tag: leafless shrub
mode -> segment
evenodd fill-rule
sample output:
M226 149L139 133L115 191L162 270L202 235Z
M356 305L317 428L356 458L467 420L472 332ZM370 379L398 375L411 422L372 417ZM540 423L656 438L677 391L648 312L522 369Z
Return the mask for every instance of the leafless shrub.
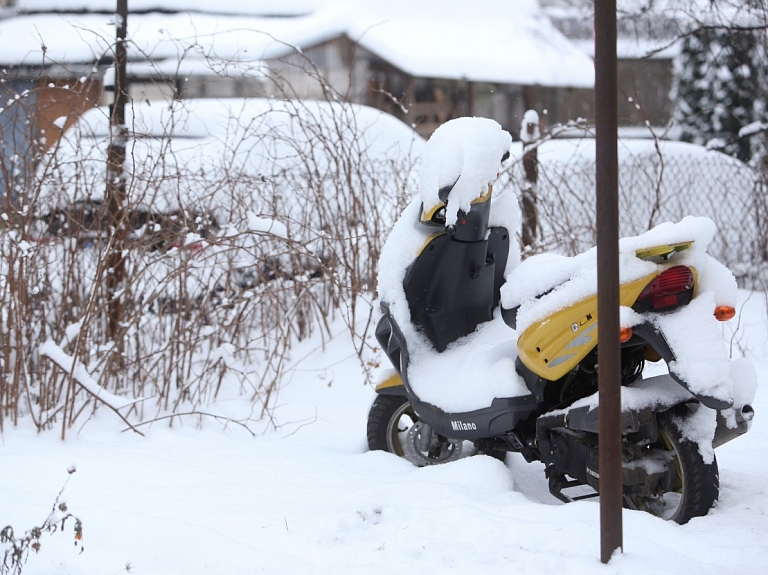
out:
M3 560L0 564L0 575L21 575L31 551L39 553L42 546L41 538L46 534L53 534L57 532L64 532L68 521L74 523L73 529L75 546L80 548L80 554L84 549L82 545L83 533L82 521L70 512L66 503L61 498L71 475L75 472L75 467L70 467L68 471L69 477L55 499L50 512L45 520L39 525L25 531L23 535L18 535L12 526L8 525L0 530L0 548L3 548Z
M173 421L178 414L201 413L216 398L247 395L254 401L254 419L268 418L294 343L316 333L328 333L330 320L343 309L350 326L356 322L358 297L373 290L378 256L389 227L404 204L411 166L407 141L400 150L382 150L383 142L370 139L377 122L397 122L392 118L380 118L346 102L326 86L322 102L291 98L290 84L276 81L272 100L213 102L173 101L132 108L126 166L127 204L119 230L107 225L104 196L107 145L110 137L105 111L93 110L37 161L35 176L4 198L0 261L0 339L0 429L29 415L40 430L59 425L63 437L72 425L87 418L99 405L107 405L136 430L150 419ZM118 335L110 338L107 326L109 255L119 233L126 233L126 279L118 295L123 315ZM309 80L322 83L322 75L309 65Z

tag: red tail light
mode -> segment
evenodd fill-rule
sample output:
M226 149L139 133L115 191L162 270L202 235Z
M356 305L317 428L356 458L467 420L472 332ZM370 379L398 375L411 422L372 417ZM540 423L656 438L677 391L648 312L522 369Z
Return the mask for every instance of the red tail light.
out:
M681 265L669 268L656 277L641 293L632 309L641 313L653 311L667 311L689 303L693 296L694 280L692 269Z

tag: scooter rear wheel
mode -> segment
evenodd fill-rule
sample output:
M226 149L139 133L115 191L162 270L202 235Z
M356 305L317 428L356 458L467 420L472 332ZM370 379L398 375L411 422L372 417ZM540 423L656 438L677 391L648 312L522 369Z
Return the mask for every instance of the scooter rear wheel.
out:
M706 515L719 497L719 477L717 461L713 459L711 463L705 463L697 444L684 437L682 430L685 425L687 413L666 413L659 417L659 439L650 448L670 452L676 471L676 481L672 489L654 497L637 497L625 496L625 503L627 508L645 511L664 519L684 524L694 517Z

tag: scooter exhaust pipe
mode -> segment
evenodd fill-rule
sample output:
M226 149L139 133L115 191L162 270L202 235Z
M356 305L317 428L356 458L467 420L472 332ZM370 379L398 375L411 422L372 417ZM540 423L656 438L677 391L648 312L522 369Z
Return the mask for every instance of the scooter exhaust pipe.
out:
M717 425L713 441L713 447L716 448L746 433L750 428L752 419L754 418L754 410L751 405L745 404L739 409L734 409L735 413L725 416L722 411L717 411ZM732 410L723 410L727 412Z

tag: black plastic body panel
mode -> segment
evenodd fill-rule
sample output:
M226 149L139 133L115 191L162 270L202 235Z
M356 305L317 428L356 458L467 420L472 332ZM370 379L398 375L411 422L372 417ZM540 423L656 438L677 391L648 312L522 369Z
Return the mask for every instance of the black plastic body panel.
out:
M674 370L672 366L676 359L675 355L669 344L663 334L652 324L647 322L633 327L634 333L652 346L665 361L669 367L669 373L671 377L687 390L691 392L703 405L712 409L719 410L730 408L733 402L726 402L713 397L694 393L690 390L687 382Z
M376 336L395 368L400 374L407 394L418 417L431 426L439 433L447 437L472 440L483 438L502 436L513 429L519 422L532 414L538 407L535 397L531 394L516 397L495 398L489 407L467 412L455 413L446 412L435 406L420 400L412 390L407 375L409 358L407 344L402 333L390 312L387 303L382 303L383 316L376 329ZM395 393L392 389L386 393Z
M407 270L404 280L404 288L411 315L411 320L427 337L438 351L444 351L450 343L473 332L480 323L490 320L500 297L499 293L508 256L510 240L508 231L504 228L491 228L486 239L471 242L459 241L454 236L440 235L431 240Z

